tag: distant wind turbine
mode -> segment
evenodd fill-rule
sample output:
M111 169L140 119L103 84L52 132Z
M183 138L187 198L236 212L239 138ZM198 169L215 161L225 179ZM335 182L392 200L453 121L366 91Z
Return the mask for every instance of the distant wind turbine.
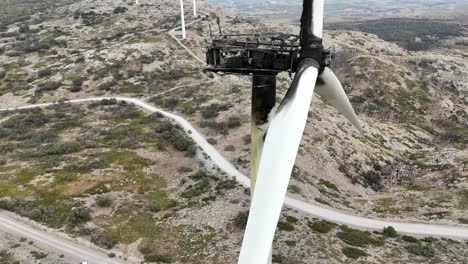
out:
M194 17L197 17L197 11L196 0L193 0L193 11Z
M181 17L181 21L182 25L181 30L182 28L182 37L185 41L186 37L185 20L184 13L184 5L183 0L180 0Z
M136 0L136 5L139 5L139 0Z

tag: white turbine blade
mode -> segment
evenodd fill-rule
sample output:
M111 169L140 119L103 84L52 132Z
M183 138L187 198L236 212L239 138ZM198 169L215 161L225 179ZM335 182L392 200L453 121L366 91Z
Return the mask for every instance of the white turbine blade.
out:
M280 216L287 189L305 126L313 94L313 90L310 85L315 85L318 74L318 64L313 60L305 59L301 63L292 85L272 120L266 137L259 167L255 191L253 197L249 216L238 264L260 264L267 263L278 220Z
M182 25L181 29L182 31L182 37L185 41L186 37L186 33L185 22L184 11L184 7L183 0L180 0L181 17L181 21Z
M313 3L313 27L312 27L314 35L319 38L323 38L323 30L324 10L324 0L314 0Z
M362 126L339 80L331 69L327 67L325 67L324 71L319 77L317 81L315 92L322 97L323 100L337 109L341 113L363 134Z

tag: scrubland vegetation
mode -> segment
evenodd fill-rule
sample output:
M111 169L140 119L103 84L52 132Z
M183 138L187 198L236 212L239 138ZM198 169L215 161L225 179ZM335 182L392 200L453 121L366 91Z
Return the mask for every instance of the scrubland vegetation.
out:
M353 30L366 32L375 34L384 40L394 42L409 50L415 51L428 50L437 47L441 40L447 39L453 37L464 36L464 27L460 24L450 21L440 21L432 19L419 19L397 18L383 18L385 19L367 20L362 22L346 23L339 23L328 25L327 28L331 30Z
M109 250L119 243L130 244L143 237L139 249L145 256L145 260L187 261L210 245L215 246L213 240L217 233L209 226L171 225L169 220L185 208L202 207L224 195L226 191L237 188L236 181L209 174L203 170L189 174L194 168L181 169L182 184L178 191L168 185L168 175L159 175L154 171L157 161L137 154L146 150L163 155L180 152L191 158L197 150L194 144L182 129L158 115L148 116L133 106L111 100L107 100L84 107L61 104L42 110L30 110L2 115L7 119L0 124L0 148L3 154L0 176L0 208L11 211L51 227L63 229L70 233L88 238L97 245ZM199 261L209 256L201 254ZM162 244L167 246L165 250L160 249Z

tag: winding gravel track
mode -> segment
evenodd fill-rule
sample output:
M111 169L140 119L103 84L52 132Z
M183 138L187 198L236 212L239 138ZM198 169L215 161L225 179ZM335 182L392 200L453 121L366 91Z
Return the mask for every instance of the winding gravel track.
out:
M464 240L468 240L468 228L463 226L455 225L443 225L424 223L413 223L393 220L379 219L364 217L337 210L332 208L310 203L290 197L286 197L284 204L288 207L299 211L309 215L337 223L344 224L360 229L381 231L384 227L393 226L398 232L418 236L428 236L452 238ZM188 121L179 116L157 108L139 99L123 97L95 97L91 98L71 100L66 102L74 104L101 101L107 99L114 99L133 104L151 113L158 112L177 123L182 127L208 157L211 162L216 165L229 176L234 176L239 183L248 188L250 185L250 179L239 171L214 148ZM45 103L14 108L0 109L0 111L6 111L44 107L50 106L59 103ZM205 155L198 155L202 157Z

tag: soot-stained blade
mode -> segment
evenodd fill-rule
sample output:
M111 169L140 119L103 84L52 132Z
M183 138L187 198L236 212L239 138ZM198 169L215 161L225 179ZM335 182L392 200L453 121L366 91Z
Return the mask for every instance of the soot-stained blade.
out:
M285 97L274 116L269 127L265 141L259 166L255 192L254 192L248 221L238 264L257 264L267 263L278 220L280 215L298 150L301 141L314 91L311 87L314 87L317 79L319 67L315 60L309 59L302 60L291 87Z
M363 134L362 126L339 80L334 73L330 68L326 67L323 72L318 78L315 90L316 93L321 96L324 101L334 107L342 114Z

